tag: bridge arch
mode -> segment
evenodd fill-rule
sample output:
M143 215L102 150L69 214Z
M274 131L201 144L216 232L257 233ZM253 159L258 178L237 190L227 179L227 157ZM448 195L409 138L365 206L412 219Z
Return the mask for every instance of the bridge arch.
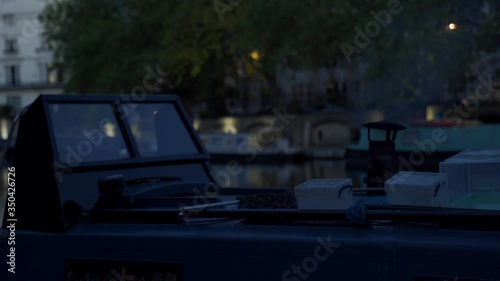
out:
M309 136L310 140L310 144L314 146L344 146L349 143L350 137L350 129L349 125L345 122L341 121L337 119L322 119L312 123Z

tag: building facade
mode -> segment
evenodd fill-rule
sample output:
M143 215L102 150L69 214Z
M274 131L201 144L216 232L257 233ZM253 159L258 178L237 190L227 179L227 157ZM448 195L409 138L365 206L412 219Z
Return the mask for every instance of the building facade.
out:
M321 68L313 70L298 70L294 71L288 68L282 67L278 67L277 76L278 83L283 95L282 99L285 104L297 103L310 110L320 109L321 110L328 110L328 107L357 107L356 102L363 98L364 90L364 83L363 76L367 68L367 64L358 63L349 68L335 64L335 65L329 68Z
M52 53L49 47L42 38L43 28L37 17L50 0L0 0L0 106L4 108L3 112L10 111L10 116L35 100L39 94L62 94L62 72L57 72L57 66L53 64Z

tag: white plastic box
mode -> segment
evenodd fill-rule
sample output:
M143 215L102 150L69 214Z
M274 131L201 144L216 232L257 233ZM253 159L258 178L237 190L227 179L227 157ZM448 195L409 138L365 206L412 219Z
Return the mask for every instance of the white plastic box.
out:
M351 206L353 202L352 180L347 178L341 178L339 179L312 179L294 187L294 191L298 209L319 210L319 209L340 210L345 210Z
M449 207L468 208L492 208L496 209L500 208L500 149L490 149L488 150L466 150L440 163L441 186L446 188L448 192L447 199Z
M444 207L446 200L445 196L446 192L440 185L440 173L413 172L409 171L403 171L405 172L400 172L385 182L385 186L386 196L389 204L395 205L425 206L430 207Z

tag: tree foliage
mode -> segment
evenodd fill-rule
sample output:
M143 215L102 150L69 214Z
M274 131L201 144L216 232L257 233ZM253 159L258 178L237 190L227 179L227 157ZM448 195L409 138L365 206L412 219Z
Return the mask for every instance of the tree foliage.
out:
M185 103L192 104L204 101L222 102L226 94L225 77L231 77L240 82L248 77L264 81L269 95L277 98L271 101L276 105L280 102L276 78L278 64L294 69L330 69L339 65L355 73L361 61L370 65L366 77L368 94L387 101L394 101L393 97L415 97L426 83L438 83L459 77L474 54L469 47L475 45L477 37L484 41L498 40L486 30L496 30L495 16L480 22L470 22L468 18L479 18L481 11L479 1L452 0L448 1L360 0L345 1L335 0L282 1L264 0L111 0L107 1L87 0L57 0L48 6L41 17L46 29L45 36L55 50L56 58L63 62L70 74L65 91L84 93L117 92L129 92L136 86L141 85L146 74L145 68L158 66L169 75L158 88L147 92L168 91L178 92ZM372 38L368 46L360 48L353 41L357 33L356 28L363 30L368 22L376 22L373 13L387 10L390 3L404 7L400 13L391 15L390 23L381 27L380 32ZM338 47L343 43L349 44L358 50L352 57L354 62L349 63L344 50ZM459 27L455 32L445 29L449 22L456 22ZM259 60L252 59L249 54L258 50ZM246 76L240 74L242 68Z

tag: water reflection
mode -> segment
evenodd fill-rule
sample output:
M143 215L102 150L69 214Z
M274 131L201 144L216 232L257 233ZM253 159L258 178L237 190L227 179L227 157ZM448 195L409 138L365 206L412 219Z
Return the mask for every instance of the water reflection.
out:
M285 188L294 186L311 179L330 178L351 178L355 187L363 187L362 179L366 176L366 171L348 171L345 167L344 161L316 160L298 164L297 163L275 164L239 164L237 168L233 167L229 168L226 164L213 164L212 167L217 177L225 187L271 188L269 187Z

